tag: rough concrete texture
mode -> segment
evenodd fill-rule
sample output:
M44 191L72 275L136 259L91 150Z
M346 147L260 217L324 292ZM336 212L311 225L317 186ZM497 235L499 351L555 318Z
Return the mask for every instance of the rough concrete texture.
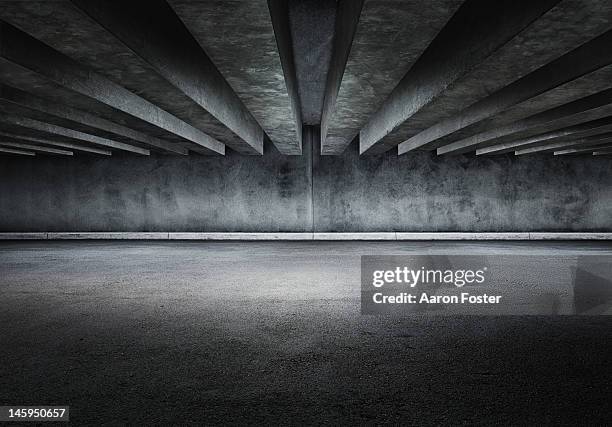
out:
M9 128L9 130L17 128L21 129L25 132L33 131L65 140L88 144L94 144L108 148L112 148L145 155L149 155L149 150L132 145L122 143L81 132L32 119L25 117L14 116L9 113L0 105L0 126L4 129Z
M461 155L449 160L429 152L421 152L399 157L393 154L359 157L355 145L342 156L317 156L310 165L310 137L304 137L304 156L287 158L270 149L261 159L229 153L224 157L151 155L147 158L116 153L110 159L80 155L70 159L0 156L0 231L242 231L246 232L313 231L313 211L316 231L612 231L612 181L609 158L589 156L554 156L550 154L517 157L513 155L487 156Z
M523 148L522 146L509 148L510 151L514 150L515 154L519 153L523 149L527 150L549 146L566 147L580 146L584 147L589 146L596 146L608 144L612 142L612 133L606 133L608 134L597 135L581 138L571 138L567 140L563 140L563 138L553 139L552 142L546 142L541 145L537 144ZM477 155L484 154L497 154L507 152L507 150L499 150L500 147L493 146L481 149L476 151ZM561 142L554 142L559 141Z
M281 64L284 78L291 105L296 126L296 132L298 136L300 149L302 148L302 139L303 123L298 83L293 51L293 43L291 35L291 27L289 19L289 3L285 0L267 0L268 7Z
M578 123L612 115L612 90L609 86L608 81L602 82L601 91L595 91L586 96L580 96L591 92L588 88L591 74L562 86L556 90L551 91L520 104L493 118L486 120L469 131L462 132L460 136L472 135L438 148L438 154L450 152L458 153L473 150L477 145L480 149L498 138L519 134L523 135L540 133L570 124ZM604 75L612 72L612 67L606 67L593 74ZM561 97L567 94L567 98ZM599 86L596 82L595 87Z
M67 127L86 133L91 133L109 139L114 139L126 143L144 144L154 150L167 151L179 154L186 155L189 151L180 145L169 141L165 141L80 110L29 94L16 88L0 84L0 106L9 105L21 115L49 123L54 123L60 126Z
M309 156L285 157L271 150L264 157L242 156L233 153L223 157L216 157L220 162L210 162L212 157L192 155L188 157L160 156L150 157L151 162L139 162L137 158L116 153L106 163L99 157L80 156L74 163L21 164L14 158L3 157L1 161L0 217L4 228L51 228L55 231L66 230L91 231L166 231L170 228L177 231L258 231L266 229L278 231L309 231L311 227L310 174ZM20 197L24 184L33 191Z
M606 1L574 0L562 0L556 5L533 22L496 50L489 56L447 87L437 97L410 116L400 110L396 111L397 116L384 121L372 119L369 123L373 126L371 130L361 134L366 147L377 141L392 147L445 119L453 116L465 108L571 50L608 30L612 14L612 5ZM434 142L426 146L433 149L438 145ZM500 14L501 19L507 20L507 16ZM533 5L544 5L544 3L529 3Z
M84 112L89 113L108 121L119 124L139 132L176 145L183 148L196 149L198 145L189 143L183 139L148 122L134 117L96 101L91 98L68 89L45 78L41 75L30 71L0 59L0 80L22 90L55 103L59 106L69 106ZM107 138L118 138L110 134L105 134L94 128L85 128L74 121L58 121L56 116L48 113L44 121L86 132L91 132Z
M0 322L3 326L0 349L0 401L8 403L70 405L71 422L76 425L256 424L260 425L367 424L422 425L607 425L612 417L610 401L612 334L611 317L429 317L361 316L359 310L360 254L448 254L612 254L609 244L564 244L298 243L36 243L3 244L0 248Z
M337 97L339 93L355 35L363 7L364 0L341 0L337 2L335 23L334 24L335 32L331 49L331 57L325 85L320 123L321 135L321 143L324 145L331 117L336 108Z
M288 93L274 33L266 0L170 0L170 4L204 49L241 99L269 136L279 150L285 154L300 154L302 150L295 135L301 131L295 123L290 97Z
M549 132L538 134L532 137L516 139L507 142L491 145L482 149L488 152L504 153L513 151L519 147L524 148L528 147L545 145L551 143L570 141L577 141L589 137L602 138L607 136L612 130L612 116L606 117L570 126L565 127Z
M336 0L289 0L289 16L294 59L300 99L303 123L307 125L319 125L321 121L321 115L327 74L329 69L335 29L336 5Z
M315 174L315 216L317 229L340 231L384 231L388 230L407 231L560 231L609 229L612 225L608 219L612 213L612 191L609 186L612 182L607 161L593 162L591 157L567 158L568 163L557 163L562 159L547 155L517 158L512 155L490 158L459 156L450 161L429 153L421 152L399 158L392 154L368 157L358 157L355 146L342 157L322 156Z
M70 90L45 78L39 74L30 71L0 59L0 79L3 83L7 83L14 87L22 90L61 106L69 106L83 112L87 112L103 119L138 131L142 133L166 140L170 143L174 143L182 147L185 141L145 121L140 120L98 102L86 96ZM56 117L50 114L46 114L46 121L85 132L90 131L105 137L114 137L109 134L99 134L99 130L95 131L84 128L73 121L68 125L57 121Z
M13 148L0 147L0 151L3 153L16 155L29 156L34 156L37 154L33 151L29 151Z
M4 63L13 64L18 70L23 68L40 77L54 82L91 100L92 103L104 104L108 108L120 111L127 115L156 127L201 147L205 147L217 153L224 153L225 146L207 134L185 122L129 90L78 62L10 24L0 20L0 30L2 34L2 47L0 55ZM13 77L15 70L9 70L8 77Z
M53 154L60 155L67 155L72 156L73 152L71 151L48 147L37 145L26 144L13 142L0 141L0 145L6 148L10 148L30 150L44 154L48 154L49 155Z
M379 107L435 36L461 4L461 0L431 0L425 8L419 0L402 1L394 0L366 0L363 7L334 109L325 125L327 126L327 136L322 146L322 154L341 154L370 117Z
M606 54L609 46L612 42L612 31L609 31L584 44L536 70L466 108L458 114L442 121L404 142L398 148L398 153L402 154L406 148L422 147L434 141L437 145L453 138L456 132L459 137L460 131L471 125L477 124L521 103L548 91L553 91L557 88L573 80L590 74L612 63L612 54Z
M549 126L555 120L565 116L569 120L576 120L576 115L586 115L592 108L607 105L608 111L612 110L609 100L610 84L612 77L612 66L608 66L547 91L524 102L519 103L494 116L469 126L448 136L439 139L439 145L446 144L452 141L460 141L470 136L479 135L471 140L472 146L488 137L481 133L497 135L512 131L516 132L540 126ZM575 103L576 108L564 110L564 116L560 107L593 95L593 100L598 102ZM554 108L558 108L559 116L541 114ZM606 114L600 110L590 113L593 118L602 117ZM514 126L503 127L536 115L533 121L525 121ZM606 94L606 99L596 98L597 94Z
M530 128L529 127L529 119L517 121L505 126L459 141L455 144L451 144L447 146L440 147L438 153L442 150L451 150L458 147L462 147L456 152L464 152L469 149L461 145L476 143L478 150L492 148L498 145L509 144L515 141L527 140L532 138L537 139L539 135L547 135L556 130L564 128L571 125L577 125L591 122L612 116L612 103L604 106L573 115L562 117L556 120ZM523 129L528 126L527 129L514 132L517 129ZM475 147L470 145L472 149Z
M612 146L608 143L612 143L612 139L606 143L601 144L603 145L595 144L584 144L581 149L579 145L577 148L571 148L563 149L556 151L554 151L554 155L566 155L582 153L598 151L605 150L612 148ZM584 148L584 146L585 145L588 147Z
M39 145L54 147L54 146L72 149L82 152L109 156L113 153L109 150L104 150L90 146L85 146L85 144L79 144L56 141L55 140L38 138L19 135L3 132L0 131L0 137L2 141L17 143L33 143Z
M262 129L184 24L165 0L149 0L145 3L131 2L127 4L121 4L114 2L87 0L88 1L72 0L72 3L101 25L157 71L164 78L201 107L216 120L235 134L242 143L231 145L235 150L247 154L262 154L264 135Z
M560 148L582 147L591 146L596 146L608 144L612 141L609 133L607 137L599 137L597 136L574 140L575 141L568 141L552 142L552 143L539 146L530 146L525 148L521 147L515 151L516 155L540 152L547 152L554 151Z
M88 17L69 1L54 1L50 2L38 1L1 1L0 6L0 18L6 21L62 53L104 76L198 129L204 131L213 138L230 145L240 145L240 139L198 105L162 77L151 67L107 31ZM2 65L2 81L28 91L37 90L38 80L22 73L21 69L13 70ZM105 109L99 106L99 102L91 101L85 103L85 110L103 114L101 116L132 126L133 120L128 124L123 117L114 110ZM72 97L67 97L63 103L77 107ZM172 133L158 131L157 135L165 138L172 137ZM115 101L122 102L127 106L133 106L120 96ZM66 83L75 81L67 78Z

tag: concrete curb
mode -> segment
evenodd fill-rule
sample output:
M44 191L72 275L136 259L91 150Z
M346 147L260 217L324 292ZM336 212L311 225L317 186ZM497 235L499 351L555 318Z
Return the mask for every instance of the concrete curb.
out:
M542 232L509 232L505 233L487 232L390 232L338 233L251 233L233 232L225 233L221 232L211 233L155 232L9 232L0 234L0 240L182 240L215 241L239 240L248 241L381 241L425 241L448 240L479 241L550 240L612 240L612 233Z

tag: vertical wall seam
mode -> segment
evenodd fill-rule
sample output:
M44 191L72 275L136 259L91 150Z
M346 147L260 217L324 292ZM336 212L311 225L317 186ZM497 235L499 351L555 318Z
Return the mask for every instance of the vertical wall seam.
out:
M311 230L313 234L313 238L314 240L315 226L315 212L314 189L314 183L315 179L314 172L314 164L315 148L315 144L313 128L309 126L308 130L310 147L310 170L311 202Z

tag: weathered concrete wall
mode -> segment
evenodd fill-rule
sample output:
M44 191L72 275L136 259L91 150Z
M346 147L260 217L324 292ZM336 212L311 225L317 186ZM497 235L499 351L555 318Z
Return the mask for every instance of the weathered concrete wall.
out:
M507 155L491 157L478 157L474 155L437 157L433 152L416 152L399 157L394 153L378 156L358 156L356 146L352 146L343 156L322 156L315 172L315 208L317 229L341 231L538 231L612 231L612 159L589 156L566 156L553 158L552 154L521 156Z
M36 158L0 157L0 231L312 231L314 209L316 231L579 231L612 231L612 159L587 156L554 158L550 155L479 157L472 156L438 157L429 153L416 153L399 157L394 154L359 158L355 144L342 156L322 156L311 165L310 138L304 138L304 156L282 156L270 147L264 157L240 156L230 152L226 157L131 156L58 158L41 156Z
M38 157L29 162L22 158L1 156L0 161L0 231L18 230L31 231L49 230L154 231L180 230L191 231L257 231L264 230L287 231L310 231L312 219L309 151L307 156L281 156L274 148L266 147L269 153L264 156L245 156L229 153L225 157L191 156L136 156L116 154L109 158L80 156L72 158Z

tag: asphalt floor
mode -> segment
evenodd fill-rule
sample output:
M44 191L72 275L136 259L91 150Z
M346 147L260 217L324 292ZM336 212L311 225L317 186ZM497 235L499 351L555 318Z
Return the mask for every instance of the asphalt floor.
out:
M583 242L87 242L3 242L0 247L0 405L69 405L71 422L76 425L268 424L539 425L610 425L612 421L612 316L369 316L360 314L360 254L589 254L612 255L612 244Z

